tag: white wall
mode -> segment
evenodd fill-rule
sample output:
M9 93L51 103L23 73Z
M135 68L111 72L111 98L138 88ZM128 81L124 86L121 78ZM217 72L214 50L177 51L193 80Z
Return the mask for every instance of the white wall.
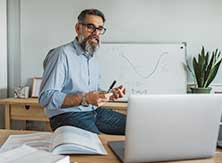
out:
M6 6L6 0L0 0L0 98L5 98L7 95L7 28L6 11L7 13ZM1 129L4 125L4 111L1 107L0 109L0 127Z
M199 52L202 45L204 45L210 50L217 48L222 49L222 39L221 35L222 23L222 12L221 8L222 4L222 0L188 0L184 1L172 0L114 0L110 1L98 0L92 0L88 1L84 0L67 0L63 1L59 0L21 0L21 82L26 83L27 79L36 76L41 76L42 72L42 62L49 49L70 41L74 38L75 34L73 29L77 16L82 9L89 8L97 8L103 11L107 19L106 26L108 30L106 34L103 38L104 41L132 42L136 41L143 42L179 42L184 41L188 43L188 56L195 55ZM221 70L215 82L222 83Z
M3 90L7 88L7 29L6 12L6 0L0 0L0 37L1 35L0 40L0 96L5 96L4 92L3 95L1 91L3 88Z
M19 86L21 81L21 75L20 71L21 67L20 64L21 60L20 51L20 0L7 0L7 20L8 24L7 28L8 32L8 39L7 37L8 43L8 64L9 62L8 71L8 79L9 95L13 96L14 92L14 88L15 86Z

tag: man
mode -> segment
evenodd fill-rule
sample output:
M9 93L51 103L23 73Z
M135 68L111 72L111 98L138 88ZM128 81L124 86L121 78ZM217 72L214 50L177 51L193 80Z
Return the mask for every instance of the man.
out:
M123 97L125 93L125 88L121 86L114 88L110 94L106 94L100 90L98 85L99 75L98 67L95 58L95 53L101 42L101 35L105 33L106 29L104 28L105 18L102 12L96 9L87 9L82 11L78 17L78 21L74 28L78 36L72 42L54 49L50 50L44 61L44 67L43 80L41 86L39 100L40 104L45 108L45 114L49 117L52 131L61 126L68 125L78 127L98 134L102 133L111 134L124 134L125 132L126 116L120 113L100 107L109 100L114 100Z

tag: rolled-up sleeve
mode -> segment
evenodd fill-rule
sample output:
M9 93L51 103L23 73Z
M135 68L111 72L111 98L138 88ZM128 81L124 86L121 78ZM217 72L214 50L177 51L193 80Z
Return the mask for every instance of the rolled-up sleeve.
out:
M45 108L50 110L59 109L60 109L63 103L66 94L62 92L63 87L66 80L68 68L67 67L67 59L65 54L64 53L62 48L58 48L50 51L45 59L44 64L44 69L43 78L40 89L39 99L39 103Z

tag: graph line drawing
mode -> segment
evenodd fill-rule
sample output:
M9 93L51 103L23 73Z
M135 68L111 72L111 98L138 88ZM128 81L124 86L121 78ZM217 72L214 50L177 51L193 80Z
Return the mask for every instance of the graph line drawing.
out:
M153 69L149 74L145 75L138 71L134 64L131 62L129 58L122 53L119 54L120 56L126 60L133 69L135 73L141 77L141 78L146 79L150 78L157 70L159 66L160 62L164 55L168 54L168 52L164 52L160 54L156 63Z

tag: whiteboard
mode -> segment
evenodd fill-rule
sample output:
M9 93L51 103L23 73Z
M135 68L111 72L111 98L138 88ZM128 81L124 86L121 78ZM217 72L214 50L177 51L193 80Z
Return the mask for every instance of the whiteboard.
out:
M187 73L184 68L183 63L185 63L186 51L186 47L184 43L119 43L103 43L98 51L96 55L100 68L101 73L100 86L103 89L108 89L112 82L116 79L117 83L116 86L120 85L124 85L126 88L126 97L122 100L127 100L127 97L131 94L182 94L186 93L187 77Z

